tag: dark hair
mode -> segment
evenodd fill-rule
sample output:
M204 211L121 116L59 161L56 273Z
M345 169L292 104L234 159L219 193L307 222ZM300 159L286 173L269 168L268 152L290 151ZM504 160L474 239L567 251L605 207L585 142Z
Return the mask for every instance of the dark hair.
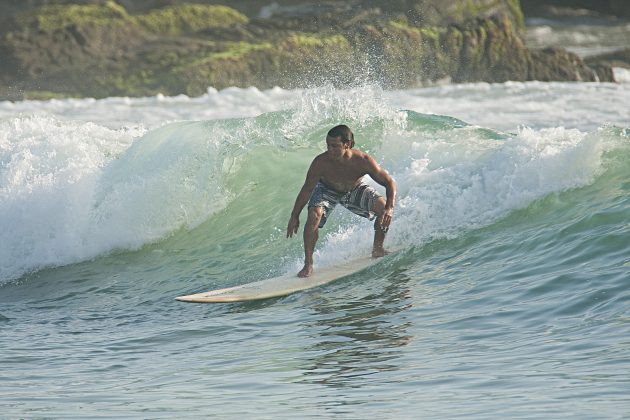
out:
M347 144L349 143L351 149L353 148L355 143L354 140L354 136L351 130L348 126L344 125L339 125L332 128L327 134L329 137L334 138L340 137L342 143Z

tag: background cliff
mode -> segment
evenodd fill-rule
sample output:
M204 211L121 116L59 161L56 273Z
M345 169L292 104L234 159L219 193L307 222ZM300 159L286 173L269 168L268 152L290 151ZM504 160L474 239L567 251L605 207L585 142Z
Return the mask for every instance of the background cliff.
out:
M609 66L595 62L586 65L578 56L561 49L529 50L523 40L524 20L519 0L423 0L277 1L267 5L250 1L211 1L191 3L163 0L73 1L29 0L2 4L0 28L0 99L45 98L59 96L133 96L182 93L193 96L201 94L210 86L221 89L228 86L287 87L305 87L329 83L339 87L372 81L388 88L419 86L446 80L451 82L527 80L613 81L613 75Z

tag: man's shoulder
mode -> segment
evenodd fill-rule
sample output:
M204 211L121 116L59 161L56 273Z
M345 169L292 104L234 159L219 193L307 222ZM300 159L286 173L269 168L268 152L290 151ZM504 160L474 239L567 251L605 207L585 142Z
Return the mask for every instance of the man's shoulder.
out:
M359 150L353 150L353 161L354 159L357 163L364 164L369 164L375 160L369 155L369 154Z
M310 171L320 172L327 164L328 159L327 158L325 153L324 153L317 155L313 160L310 166Z
M312 162L312 165L320 165L328 161L326 152L323 152L315 157Z
M369 154L360 150L356 150L355 148L354 152L357 156L363 159L365 159L370 158Z

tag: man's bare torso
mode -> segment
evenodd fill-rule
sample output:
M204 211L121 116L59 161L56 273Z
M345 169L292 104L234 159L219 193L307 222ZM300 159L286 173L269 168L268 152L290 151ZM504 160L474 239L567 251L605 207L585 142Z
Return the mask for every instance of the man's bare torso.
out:
M334 160L325 152L315 158L314 164L320 174L320 181L338 192L348 192L361 183L363 176L367 174L367 167L366 163L367 155L360 151L353 149L349 157L345 157L339 160Z

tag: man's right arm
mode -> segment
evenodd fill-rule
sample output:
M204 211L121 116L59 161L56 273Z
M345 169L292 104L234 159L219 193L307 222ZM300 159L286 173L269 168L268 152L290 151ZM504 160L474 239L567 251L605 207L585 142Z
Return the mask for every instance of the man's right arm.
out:
M307 204L311 194L321 176L316 158L312 163L307 173L306 179L300 191L297 196L290 218L287 228L287 238L289 238L296 234L299 226L299 216L302 210Z

